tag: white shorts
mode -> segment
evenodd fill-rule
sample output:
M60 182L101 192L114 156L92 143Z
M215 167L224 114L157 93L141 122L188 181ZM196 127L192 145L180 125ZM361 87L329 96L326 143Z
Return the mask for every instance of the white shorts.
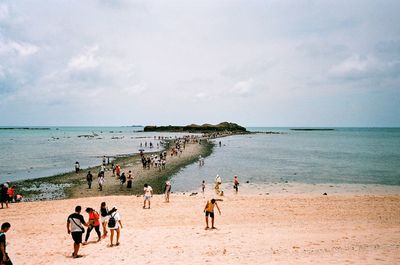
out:
M144 200L149 200L150 202L151 196L149 195L144 195Z
M109 220L109 216L103 217L102 215L101 218L101 223L107 222Z

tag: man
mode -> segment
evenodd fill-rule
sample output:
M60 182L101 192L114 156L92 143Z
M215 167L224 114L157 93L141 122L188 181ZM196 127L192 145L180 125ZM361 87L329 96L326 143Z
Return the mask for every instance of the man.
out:
M209 229L208 216L210 216L211 220L211 229L216 229L216 227L214 225L214 206L216 206L220 215L221 215L221 212L215 199L211 199L210 201L207 201L205 208L204 208L206 225L205 230Z
M80 165L78 161L76 161L75 166L75 172L78 173L79 173L80 167Z
M12 263L6 252L6 237L5 233L9 230L11 226L10 223L6 222L1 225L0 236L0 264L11 265L12 265Z
M88 227L88 225L85 221L83 216L80 214L81 210L81 206L76 206L75 209L75 213L71 214L67 219L67 230L68 234L71 234L74 242L73 246L74 250L72 254L73 258L79 258L83 256L77 254L79 250L79 249L82 242L82 236L84 232L84 230L83 225Z
M7 209L8 207L8 186L5 184L1 184L0 187L0 200L1 208L3 208L3 203L5 203Z
M91 189L91 185L93 180L93 176L89 170L88 173L86 177L88 185L88 189Z
M148 201L148 209L150 209L150 200L153 195L153 191L151 186L146 183L145 185L144 183L144 202L143 209L146 209L146 201Z

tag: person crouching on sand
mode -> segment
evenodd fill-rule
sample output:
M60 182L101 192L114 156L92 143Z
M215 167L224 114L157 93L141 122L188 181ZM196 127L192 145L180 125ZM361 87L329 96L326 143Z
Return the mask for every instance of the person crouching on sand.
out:
M115 205L112 210L110 212L110 217L108 221L108 226L110 230L110 247L114 247L113 242L114 232L116 232L116 246L119 246L120 230L121 229L123 228L120 215L118 211L117 213L117 208Z
M74 251L72 254L73 258L79 258L83 256L77 254L79 250L79 249L82 242L82 238L85 228L84 230L83 226L88 226L88 225L85 221L83 216L80 214L81 210L81 206L76 206L75 209L75 213L72 214L68 216L67 221L67 232L72 236L74 243L73 245Z
M214 225L214 206L216 206L220 215L221 215L221 212L215 199L211 199L209 202L208 200L204 209L205 215L206 225L205 230L209 229L208 218L209 215L211 219L211 225L212 223L211 229L216 229L216 227Z

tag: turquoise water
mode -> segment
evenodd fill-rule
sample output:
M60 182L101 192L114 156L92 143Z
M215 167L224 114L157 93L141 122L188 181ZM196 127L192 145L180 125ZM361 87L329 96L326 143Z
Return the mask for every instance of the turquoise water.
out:
M313 184L334 183L379 184L400 186L400 128L337 128L333 131L292 131L288 128L247 128L252 131L269 131L280 132L283 134L256 134L221 138L222 147L216 146L212 155L205 159L205 166L200 167L196 164L186 167L173 177L174 190L181 191L197 189L203 179L208 183L212 183L217 173L226 181L230 181L236 173L242 182L247 181L254 183L277 183L292 182ZM181 135L174 133L144 133L141 127L51 127L50 130L0 130L0 181L24 179L46 176L73 170L75 161L79 161L82 168L100 164L102 155L116 155L137 153L141 143L152 141L156 147L158 135L173 137ZM98 135L90 138L77 136L92 134Z
M192 165L185 168L173 178L174 189L178 191L194 190L199 187L202 180L206 180L207 183L213 183L217 173L226 181L231 182L234 175L238 175L242 182L247 181L251 183L283 183L288 182L292 183L321 184L327 183L338 184L369 184L400 185L400 128L337 128L333 131L292 131L288 128L247 128L253 131L272 131L279 132L283 134L259 134L229 137L221 139L222 147L216 146L212 155L205 159L205 166Z
M143 127L48 127L50 130L30 130L18 129L8 130L0 129L0 182L42 177L62 173L73 170L75 161L79 161L81 168L86 168L90 166L99 165L102 161L102 155L111 156L138 153L142 141L144 151L152 151L157 150L157 146L158 140L154 140L154 137L162 136L171 137L179 136L179 134L165 133L147 133L143 132ZM155 147L152 149L144 147L145 141L153 143ZM84 137L81 135L91 135L94 137Z

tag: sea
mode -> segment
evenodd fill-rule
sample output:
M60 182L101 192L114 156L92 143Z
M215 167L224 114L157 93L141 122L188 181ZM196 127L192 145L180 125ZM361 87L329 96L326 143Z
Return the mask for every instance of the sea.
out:
M327 184L331 185L346 184L400 186L400 128L331 128L334 130L291 130L294 128L249 127L248 130L255 133L246 135L238 135L215 139L215 147L212 154L206 158L204 167L195 163L180 170L171 180L175 191L197 190L203 179L209 184L213 182L217 173L228 183L236 174L242 183L263 184L291 183L313 185ZM79 161L82 168L99 165L103 155L110 156L128 155L138 153L141 148L146 152L160 150L159 136L173 138L185 135L178 133L165 133L143 132L143 127L48 127L10 128L0 127L0 182L21 180L54 175L73 170L75 161ZM154 147L150 149L150 141Z

